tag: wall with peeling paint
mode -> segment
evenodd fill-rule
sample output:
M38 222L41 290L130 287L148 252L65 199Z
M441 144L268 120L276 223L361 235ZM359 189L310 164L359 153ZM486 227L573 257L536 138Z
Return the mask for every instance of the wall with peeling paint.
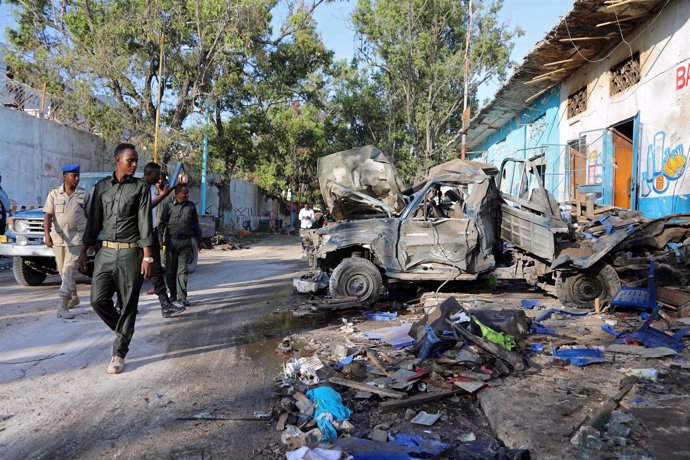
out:
M0 107L0 173L2 177L2 187L8 194L13 204L20 206L42 206L49 190L62 182L61 166L65 164L74 163L80 164L82 171L106 171L113 168L112 154L113 148L101 138L51 121L43 120L20 111Z
M498 166L506 158L529 158L542 153L545 154L547 167L545 175L545 187L558 198L559 192L559 185L562 181L560 174L560 158L563 147L559 143L559 116L560 93L558 88L553 88L536 99L519 114L493 133L484 141L472 150L477 151L470 158Z
M505 157L528 157L539 152L546 152L547 164L545 181L548 190L560 201L574 200L573 190L577 184L590 186L586 197L602 204L613 204L616 167L612 128L624 122L632 126L632 181L629 192L633 206L641 210L647 217L657 217L674 213L690 213L690 180L688 171L690 160L690 31L690 1L669 2L661 11L626 35L626 39L610 50L606 40L601 41L602 53L532 102L521 113L502 126L491 126L495 131L476 147L472 157L498 166ZM611 91L611 68L629 58L634 53L640 53L640 82L616 94ZM587 109L571 118L567 117L568 97L583 87L587 88ZM586 146L584 167L574 165L568 143L582 140ZM574 43L572 52L561 59L582 60ZM575 177L574 168L579 168L585 179Z
M588 93L587 110L571 118L563 117L560 126L560 143L564 144L585 135L588 148L588 182L602 187L603 192L599 197L600 203L611 204L613 200L612 186L616 165L614 158L610 127L640 115L633 140L633 172L635 180L632 189L638 208L648 217L657 217L673 213L690 212L690 180L687 165L690 146L690 53L690 2L681 1L668 4L658 16L654 16L628 35L628 43L622 42L611 52L596 61L583 66L561 83L561 112L566 112L568 96L586 84ZM610 69L639 51L641 74L637 84L615 95L611 95L611 76Z

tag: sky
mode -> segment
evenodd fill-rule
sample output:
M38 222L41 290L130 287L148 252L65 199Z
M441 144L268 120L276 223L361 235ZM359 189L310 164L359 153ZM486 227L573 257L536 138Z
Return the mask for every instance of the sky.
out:
M511 55L511 60L520 63L529 50L545 35L572 6L573 0L504 0L504 6L500 14L500 21L513 27L518 26L524 30L525 34L515 39L515 46ZM354 34L350 19L350 14L357 0L335 0L334 2L320 5L317 9L315 16L322 38L327 47L334 51L336 59L350 60L354 54ZM10 7L5 3L0 3L0 38L0 44L5 43L4 30L6 26L12 26L14 22L10 13ZM480 101L485 101L493 95L501 83L495 78L479 89L478 97Z

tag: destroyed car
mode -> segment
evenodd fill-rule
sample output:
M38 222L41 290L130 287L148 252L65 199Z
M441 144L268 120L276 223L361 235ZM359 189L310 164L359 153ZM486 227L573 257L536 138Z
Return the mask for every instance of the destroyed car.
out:
M408 188L403 185L393 165L379 149L368 146L333 154L319 159L318 174L321 193L337 222L310 233L306 239L310 265L330 275L329 290L334 297L354 298L366 304L376 302L387 283L433 281L440 282L489 278L504 280L522 280L556 294L565 305L591 308L597 299L605 304L621 289L621 277L644 272L651 258L665 270L670 283L686 283L687 248L690 244L690 215L675 215L656 220L644 219L635 211L613 208L598 218L573 223L569 207L559 204L543 185L543 157L504 160L500 168L477 162L456 159L432 168L425 180Z

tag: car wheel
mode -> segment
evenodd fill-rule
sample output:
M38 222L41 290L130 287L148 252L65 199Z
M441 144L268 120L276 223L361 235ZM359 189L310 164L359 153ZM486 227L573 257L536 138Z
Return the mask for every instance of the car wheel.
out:
M36 270L32 268L27 264L25 262L23 257L13 257L13 273L17 283L23 286L38 286L42 284L46 278L47 274Z
M577 308L590 309L594 308L595 303L595 299L600 298L602 305L611 301L621 288L621 283L617 273L610 265L606 264L599 266L595 266L592 270L568 273L562 273L560 277L556 280L556 292L559 299L564 305Z
M382 295L383 287L383 283L382 276L378 268L370 261L366 259L357 257L343 259L330 276L329 291L334 298L355 297L358 301L368 305L374 303Z

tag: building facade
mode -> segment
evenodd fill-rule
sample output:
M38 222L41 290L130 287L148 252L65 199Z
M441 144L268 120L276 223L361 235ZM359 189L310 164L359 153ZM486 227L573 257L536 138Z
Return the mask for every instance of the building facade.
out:
M472 158L498 165L507 157L528 158L543 154L543 175L546 188L561 202L578 200L638 209L647 217L658 217L675 213L690 213L690 180L688 170L688 151L690 147L690 51L687 46L690 35L690 2L681 0L628 2L614 12L609 1L577 1L571 10L527 56L524 63L473 120L468 135Z

